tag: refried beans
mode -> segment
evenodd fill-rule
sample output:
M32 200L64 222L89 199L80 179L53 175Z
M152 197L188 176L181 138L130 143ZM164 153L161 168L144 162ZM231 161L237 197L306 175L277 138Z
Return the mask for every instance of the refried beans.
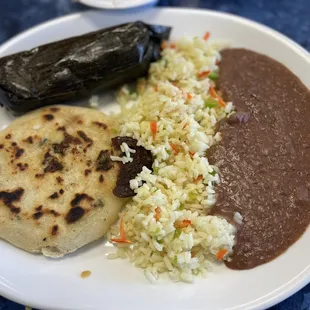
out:
M221 182L217 188L218 196L216 206L212 209L213 214L231 217L238 211L243 217L243 222L238 231L231 261L226 263L230 269L249 269L268 262L283 253L303 234L310 222L310 92L293 73L280 63L266 56L244 49L227 49L222 52L222 57L218 87L225 100L233 102L237 113L218 125L224 139L208 151L209 162L219 167Z

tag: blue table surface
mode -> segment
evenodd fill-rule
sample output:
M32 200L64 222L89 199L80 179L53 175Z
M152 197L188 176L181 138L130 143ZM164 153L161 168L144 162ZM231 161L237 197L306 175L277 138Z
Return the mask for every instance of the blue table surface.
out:
M195 7L211 9L236 14L259 22L269 26L283 33L297 42L310 52L310 0L200 0L160 0L158 6L189 7ZM77 11L82 11L88 9L87 7L69 0L0 0L1 7L0 14L0 44L20 32L33 26L50 19ZM310 284L288 299L269 309L272 310L310 310ZM25 309L24 306L19 305L0 296L0 310L20 310Z

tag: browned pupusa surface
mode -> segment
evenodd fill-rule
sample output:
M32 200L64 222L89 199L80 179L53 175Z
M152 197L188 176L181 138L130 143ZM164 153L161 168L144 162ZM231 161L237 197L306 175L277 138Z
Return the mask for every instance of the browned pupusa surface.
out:
M113 195L113 191L119 170L119 165L112 162L109 157L111 150L111 130L114 125L104 114L90 109L74 107L56 106L39 110L22 117L13 122L9 127L0 133L0 237L19 247L31 252L41 252L47 256L57 257L73 251L82 246L103 236L111 224L115 221L120 210L125 201Z
M226 122L222 122L220 130L223 137L221 143L210 150L209 155L210 162L219 166L222 183L217 187L218 199L213 214L228 215L239 211L243 217L243 224L239 230L232 260L226 264L231 268L238 269L251 268L270 261L282 253L299 238L307 228L310 222L310 92L293 73L281 64L266 56L243 49L230 49L222 52L222 60L220 66L220 77L218 85L226 100L233 101L238 113Z

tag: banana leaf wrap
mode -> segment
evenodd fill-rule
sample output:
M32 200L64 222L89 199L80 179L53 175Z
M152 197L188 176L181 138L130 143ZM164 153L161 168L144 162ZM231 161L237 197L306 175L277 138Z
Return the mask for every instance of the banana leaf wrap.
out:
M37 47L30 50L0 58L0 102L15 115L19 115L46 105L63 103L86 98L93 94L134 80L147 74L150 63L159 59L161 42L169 38L171 28L158 25L150 25L137 21L62 40Z

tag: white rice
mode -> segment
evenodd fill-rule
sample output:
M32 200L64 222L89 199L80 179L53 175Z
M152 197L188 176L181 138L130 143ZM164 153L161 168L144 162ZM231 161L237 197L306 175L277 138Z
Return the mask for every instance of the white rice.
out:
M133 158L131 158L131 153L136 153L136 150L130 148L127 144L123 142L120 147L121 151L126 155L122 157L116 156L110 156L111 160L114 161L119 161L125 164L129 162L133 162Z
M126 238L131 241L132 245L115 244L122 249L117 251L117 255L122 258L129 257L131 262L144 269L146 278L154 284L161 273L168 272L172 281L193 282L195 275L206 276L212 262L217 259L228 259L234 244L236 228L223 218L207 215L216 200L216 186L220 181L217 167L210 165L205 155L205 151L221 140L221 135L215 132L215 124L221 119L232 113L233 107L232 103L227 103L223 108L219 103L218 97L212 98L210 88L215 83L203 73L207 71L218 72L221 44L214 42L209 43L198 37L182 39L176 43L176 48L167 48L162 53L162 58L150 67L148 80L143 79L139 81L137 87L138 93L130 94L127 87L122 89L118 98L122 109L119 119L121 123L119 135L132 137L138 140L138 144L151 151L154 157L153 172L145 167L135 179L130 181L130 186L137 193L124 209L123 216ZM134 152L125 144L121 146L125 157L110 157L114 160L125 162L131 158L130 154ZM112 235L119 239L119 223L111 229ZM156 122L156 132L154 140L152 126ZM235 216L240 222L240 216Z
M242 216L239 212L235 212L234 215L233 220L234 218L234 220L237 224L241 225L243 221L243 217Z
M107 255L107 258L111 260L118 258L119 258L118 254L116 253L111 253Z

